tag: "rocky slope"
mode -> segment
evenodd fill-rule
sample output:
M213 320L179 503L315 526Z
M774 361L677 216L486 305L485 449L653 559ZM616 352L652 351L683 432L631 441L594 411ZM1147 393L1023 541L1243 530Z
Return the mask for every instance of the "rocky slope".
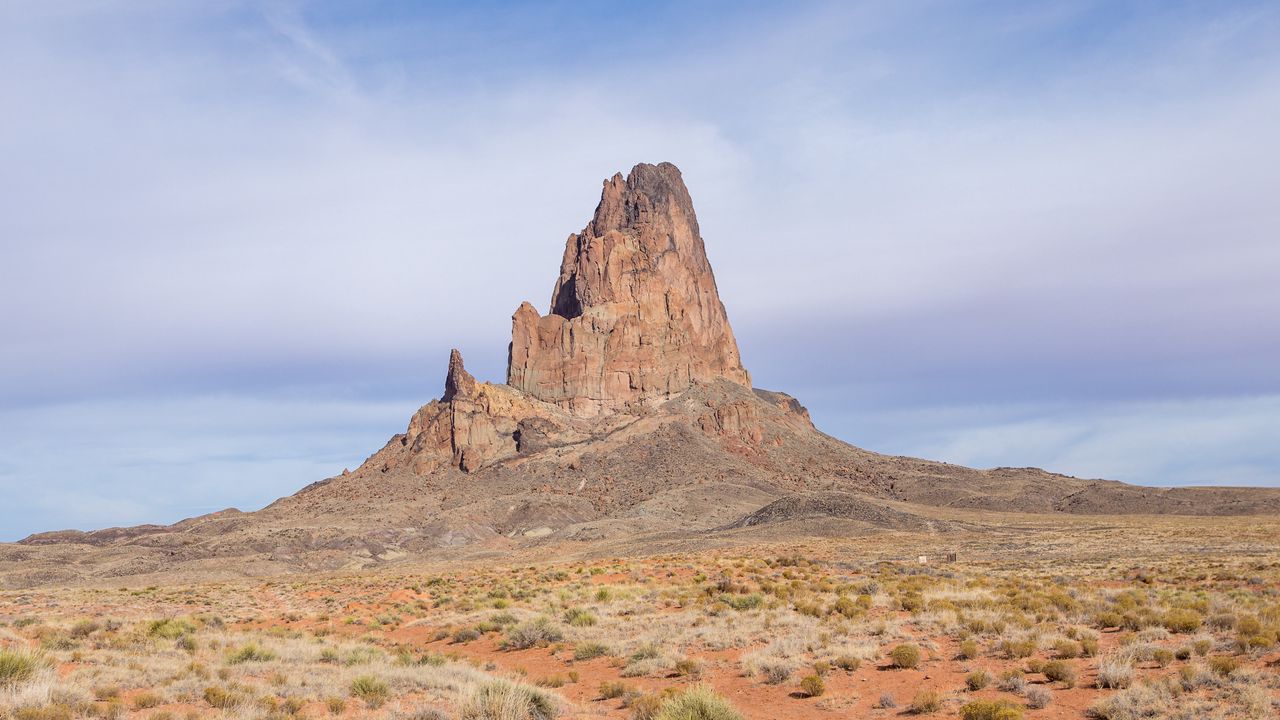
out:
M318 482L255 513L225 511L167 526L46 533L0 548L0 583L15 586L173 572L214 576L357 568L410 557L470 555L525 549L625 545L640 552L651 539L702 541L717 537L740 540L754 533L856 533L877 530L949 532L957 525L929 517L938 508L1054 513L1250 514L1280 512L1280 491L1219 488L1156 489L1066 477L1031 468L982 470L864 451L817 431L803 406L789 395L752 388L718 293L687 189L674 165L642 165L606 181L596 214L583 231L569 236L547 316L524 302L513 316L507 384L478 383L455 350L448 361L442 397L420 408L406 428L353 472Z

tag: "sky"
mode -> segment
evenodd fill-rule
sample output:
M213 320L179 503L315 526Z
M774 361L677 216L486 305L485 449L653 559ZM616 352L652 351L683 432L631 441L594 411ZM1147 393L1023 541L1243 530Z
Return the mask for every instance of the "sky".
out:
M1150 485L1280 485L1280 7L1272 2L693 2L619 3L98 1L0 2L0 541L43 530L162 523L231 506L249 510L362 462L441 391L449 349L457 346L480 379L502 381L512 312L526 298L546 310L566 236L588 222L603 179L638 162L675 162L683 171L744 360L757 385L798 396L823 430L861 447L982 467L1026 466Z

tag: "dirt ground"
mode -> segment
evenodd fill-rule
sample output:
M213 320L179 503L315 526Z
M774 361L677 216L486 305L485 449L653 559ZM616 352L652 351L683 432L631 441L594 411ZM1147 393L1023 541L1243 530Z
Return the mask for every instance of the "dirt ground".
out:
M544 556L444 565L426 561L351 574L125 587L47 588L0 593L0 714L12 718L365 717L410 718L672 718L692 687L709 688L743 718L760 719L927 716L1026 718L1268 718L1280 708L1280 520L1272 518L1067 518L992 516L985 530L945 537L896 533L856 538L811 538L711 549L558 560Z

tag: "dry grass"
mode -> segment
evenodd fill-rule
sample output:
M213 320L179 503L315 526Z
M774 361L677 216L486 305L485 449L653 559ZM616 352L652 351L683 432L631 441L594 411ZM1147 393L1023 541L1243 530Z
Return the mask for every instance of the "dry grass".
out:
M1257 553L1199 551L1185 556L1168 551L1168 536L1132 526L1134 554L1158 540L1141 568L1109 557L1088 534L1041 535L1044 544L1023 559L995 554L981 563L940 567L863 560L854 550L825 557L814 544L789 553L775 548L600 560L166 587L0 591L0 717L263 718L355 716L377 718L535 718L584 715L645 720L699 708L720 717L765 718L774 706L801 718L817 712L867 716L900 702L919 714L1034 718L1043 707L1062 716L1260 718L1272 716L1280 684L1269 662L1280 643L1280 568L1258 534L1248 535ZM744 692L770 700L734 709L721 702ZM1200 537L1207 544L1215 528L1238 530L1214 519ZM997 546L999 534L979 540Z

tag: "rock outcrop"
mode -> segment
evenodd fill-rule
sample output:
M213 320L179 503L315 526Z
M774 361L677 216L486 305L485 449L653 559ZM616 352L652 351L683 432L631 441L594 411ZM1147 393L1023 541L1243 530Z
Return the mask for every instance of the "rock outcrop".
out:
M543 317L526 301L514 315L507 385L481 383L468 373L456 348L451 353L442 397L418 410L405 432L367 462L385 473L404 466L420 477L450 466L469 472L524 455L603 436L698 385L726 381L750 389L750 377L743 365L706 255L689 194L675 165L637 165L625 179L619 173L606 182L595 216L580 234L569 235L549 314ZM757 445L765 438L753 397L748 401L707 407L698 426L709 435L741 445ZM807 414L800 408L786 408L809 426Z
M625 179L620 173L606 181L594 218L581 233L569 236L547 317L526 302L514 313L507 382L510 386L581 418L651 407L690 388L694 383L725 379L749 387L751 379L744 367L708 262L692 204L679 170L671 163L637 165Z
M387 448L399 448L391 453L386 448L367 461L385 472L407 463L416 475L426 475L448 465L470 472L496 462L530 452L533 447L544 449L552 444L578 441L587 435L573 426L573 418L566 417L554 406L535 400L510 387L478 382L466 371L461 354L456 349L451 352L443 397L423 407L413 416L405 433L397 437Z

